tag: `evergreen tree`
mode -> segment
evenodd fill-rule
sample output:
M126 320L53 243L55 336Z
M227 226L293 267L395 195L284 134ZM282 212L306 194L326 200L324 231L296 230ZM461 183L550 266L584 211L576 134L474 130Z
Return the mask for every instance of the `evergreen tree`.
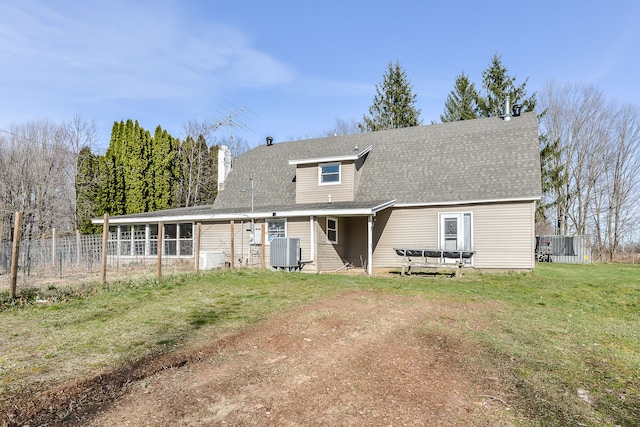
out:
M125 189L124 170L122 162L123 154L123 142L124 122L114 122L109 146L105 154L98 159L99 183L97 193L97 198L98 204L96 213L100 215L107 213L110 215L122 215L126 213L125 202L126 194Z
M96 214L97 209L98 181L98 159L91 151L90 147L83 147L79 153L77 163L77 170L75 179L76 203L77 229L84 234L91 234L96 232L96 228L91 221Z
M554 206L566 204L566 199L565 192L562 191L568 182L564 166L561 159L562 149L559 138L554 139L550 138L548 133L541 133L539 138L540 144L541 176L541 183L543 198L537 205L536 216L536 223L542 226L547 224L547 217L546 212ZM553 200L553 193L559 194L558 198ZM546 112L543 112L540 117L544 116Z
M178 157L178 142L170 135L158 125L153 136L152 149L152 172L149 177L152 178L151 193L152 194L151 201L150 210L160 210L175 207L179 204L175 202L176 187L179 183L178 178L180 175Z
M421 111L415 107L417 95L413 93L411 85L405 71L403 70L398 62L394 64L390 61L387 72L383 75L383 81L380 85L376 85L376 93L372 105L369 109L370 117L364 116L360 129L364 131L372 131L417 126L421 124L419 117Z
M440 116L441 122L450 122L460 120L465 120L477 118L478 114L478 108L477 103L478 95L474 83L470 81L463 71L456 79L454 88L448 96L445 105L445 112Z
M500 55L495 54L491 59L491 63L483 72L482 94L477 98L478 109L480 117L498 117L503 115L505 102L508 99L511 106L518 104L522 106L522 112L533 111L536 104L535 94L527 98L526 90L527 78L521 85L516 85L516 79L507 74L507 69L503 66Z
M152 166L151 149L151 138L149 132L142 128L137 121L133 122L130 118L125 125L125 142L124 149L125 155L122 159L125 175L126 197L126 212L130 214L150 211L151 201L151 194L148 179Z
M183 148L191 150L191 159L186 162L180 155L181 143L158 125L153 136L136 122L128 118L127 122L114 122L109 147L103 156L94 156L88 148L81 151L78 161L78 172L76 176L78 219L84 225L83 232L89 232L91 218L107 213L113 216L151 211L195 204L211 204L217 193L217 147L208 148L205 138L201 136L195 142L191 137ZM184 179L190 167L197 176L190 198L184 199Z

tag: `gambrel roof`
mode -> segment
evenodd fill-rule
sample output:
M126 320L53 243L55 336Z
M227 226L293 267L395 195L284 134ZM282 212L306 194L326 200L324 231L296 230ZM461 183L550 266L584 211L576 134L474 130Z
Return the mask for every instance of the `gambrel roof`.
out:
M538 124L535 113L531 112L506 120L495 117L357 134L279 143L259 146L239 156L234 160L233 169L213 206L215 211L251 211L251 177L254 183L253 202L255 211L305 209L304 205L296 204L296 165L302 163L323 160L352 158L359 155L365 158L354 199L349 205L353 207L371 207L394 199L397 205L428 205L540 199L541 193Z
M537 117L532 111L507 120L496 117L340 136L261 145L237 157L223 189L212 205L197 206L121 216L111 219L111 223L132 223L153 220L176 220L228 219L280 215L337 215L344 214L367 215L392 206L419 206L537 200L541 197L540 165ZM327 203L296 203L296 169L298 165L324 161L364 159L353 201ZM251 177L255 186L251 192ZM253 216L251 208L253 192Z

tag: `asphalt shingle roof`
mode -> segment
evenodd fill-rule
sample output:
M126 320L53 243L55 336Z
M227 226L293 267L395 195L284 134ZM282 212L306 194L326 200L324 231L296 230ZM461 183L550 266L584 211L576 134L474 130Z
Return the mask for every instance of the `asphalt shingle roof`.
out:
M234 159L234 167L213 206L216 211L249 211L251 204L250 177L254 180L254 211L263 211L296 207L296 166L288 164L290 160L297 160L352 155L372 145L363 166L359 187L352 204L360 206L374 206L376 202L396 199L398 204L428 204L508 200L539 199L541 195L538 125L536 115L531 111L508 121L498 118L487 118L342 136L279 143L259 146Z

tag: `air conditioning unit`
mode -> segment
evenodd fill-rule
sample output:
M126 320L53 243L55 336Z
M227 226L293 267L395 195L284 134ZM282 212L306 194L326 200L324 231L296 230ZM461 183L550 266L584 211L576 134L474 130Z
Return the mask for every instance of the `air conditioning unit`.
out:
M209 270L217 268L221 268L225 267L225 252L200 252L199 265L199 270Z
M270 264L273 269L284 269L288 271L300 269L300 238L288 238L276 237L271 240L270 245Z

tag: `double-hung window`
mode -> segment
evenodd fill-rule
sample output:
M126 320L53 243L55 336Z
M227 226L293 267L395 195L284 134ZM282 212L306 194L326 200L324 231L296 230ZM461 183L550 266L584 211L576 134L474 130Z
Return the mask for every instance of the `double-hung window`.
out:
M335 163L329 163L319 164L319 184L321 185L340 184L341 163L337 162Z
M338 242L338 223L337 218L327 217L326 224L326 234L328 243L337 244Z
M286 222L283 218L282 220L271 220L267 222L267 230L266 234L267 234L266 238L267 242L271 242L275 237L286 237Z

